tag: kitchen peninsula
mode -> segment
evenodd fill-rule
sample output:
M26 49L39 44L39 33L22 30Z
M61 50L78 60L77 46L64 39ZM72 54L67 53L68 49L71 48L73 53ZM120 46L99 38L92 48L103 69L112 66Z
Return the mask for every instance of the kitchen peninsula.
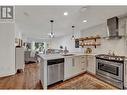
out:
M55 83L59 81L63 81L71 78L85 72L86 71L91 72L89 73L95 74L96 65L94 64L96 63L95 60L95 54L91 54L75 53L69 53L65 55L57 54L40 54L41 61L39 62L41 63L40 66L40 76L41 82L43 86L44 89L47 89L48 85L54 84Z

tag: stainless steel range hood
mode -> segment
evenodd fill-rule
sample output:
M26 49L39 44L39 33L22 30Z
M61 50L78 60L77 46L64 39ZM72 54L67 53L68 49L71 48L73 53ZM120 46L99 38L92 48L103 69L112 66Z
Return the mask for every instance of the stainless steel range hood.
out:
M118 17L112 17L114 18L107 19L107 23L108 31L107 29L108 35L108 39L120 39L122 36L119 35L119 31L118 27L119 25L119 21Z

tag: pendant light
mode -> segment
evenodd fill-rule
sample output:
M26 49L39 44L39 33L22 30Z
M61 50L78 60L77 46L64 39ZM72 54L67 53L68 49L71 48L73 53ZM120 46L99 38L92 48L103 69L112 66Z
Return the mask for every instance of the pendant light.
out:
M50 20L51 24L51 32L49 33L49 37L52 38L54 38L53 28L53 24L54 20Z
M75 26L72 26L72 35L71 39L75 40L74 31Z

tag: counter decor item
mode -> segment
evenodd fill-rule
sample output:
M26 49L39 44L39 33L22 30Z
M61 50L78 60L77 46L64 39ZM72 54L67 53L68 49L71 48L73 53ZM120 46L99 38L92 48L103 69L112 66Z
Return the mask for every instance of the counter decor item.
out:
M86 54L88 54L92 53L92 49L90 48L86 48L85 51Z
M64 54L66 54L70 51L68 51L66 46L65 45Z

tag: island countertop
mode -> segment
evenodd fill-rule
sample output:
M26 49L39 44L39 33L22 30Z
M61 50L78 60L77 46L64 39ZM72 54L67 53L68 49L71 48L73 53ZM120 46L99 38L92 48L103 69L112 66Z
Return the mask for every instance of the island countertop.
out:
M47 89L48 85L47 83L48 83L47 79L48 81L47 77L48 78L47 72L48 74L47 70L48 72L48 67L47 63L49 63L46 61L50 60L55 59L65 58L66 59L64 60L69 59L67 58L72 59L76 57L79 57L79 59L81 55L81 57L84 56L95 56L95 54L85 54L81 52L70 52L66 54L47 54L39 53L40 59L40 64L41 62L40 67L40 79L43 84L43 88L46 89ZM65 66L64 70L66 68ZM72 57L72 58L68 58L71 57ZM65 63L64 66L66 63L65 61Z
M62 54L44 54L40 53L39 56L45 60L49 60L56 59L69 57L76 56L84 56L82 55L87 56L95 56L97 54L86 54L79 52L71 52L66 54L70 56L65 56ZM71 55L68 54L73 54Z
M38 55L44 59L44 60L48 60L55 59L63 58L65 57L59 54L40 54Z

